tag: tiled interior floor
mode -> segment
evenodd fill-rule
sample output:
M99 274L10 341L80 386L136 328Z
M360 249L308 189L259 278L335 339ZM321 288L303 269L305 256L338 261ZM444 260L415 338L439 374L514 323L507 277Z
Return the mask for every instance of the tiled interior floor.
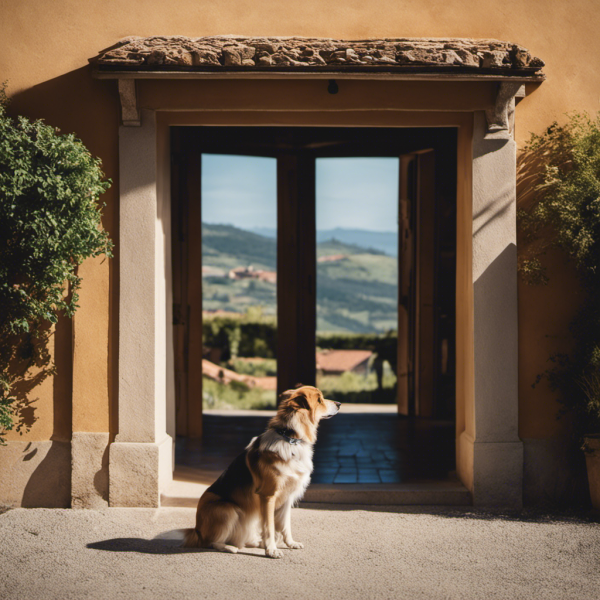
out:
M313 483L335 484L340 483L401 483L410 481L446 479L455 468L455 431L453 422L402 418L392 413L343 413L321 423L314 458ZM212 482L244 448L254 436L262 433L268 421L269 416L204 414L204 437L200 440L178 438L176 445L176 465L195 468L208 483Z

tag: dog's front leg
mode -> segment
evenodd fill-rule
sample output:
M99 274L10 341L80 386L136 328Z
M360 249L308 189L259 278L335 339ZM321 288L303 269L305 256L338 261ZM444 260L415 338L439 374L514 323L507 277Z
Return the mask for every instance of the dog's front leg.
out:
M291 549L301 549L304 547L302 543L294 541L291 530L291 512L292 502L288 501L278 510L276 517L276 530L281 532L285 544Z
M263 537L266 556L273 558L283 558L283 552L277 548L275 540L275 496L260 496L260 503Z

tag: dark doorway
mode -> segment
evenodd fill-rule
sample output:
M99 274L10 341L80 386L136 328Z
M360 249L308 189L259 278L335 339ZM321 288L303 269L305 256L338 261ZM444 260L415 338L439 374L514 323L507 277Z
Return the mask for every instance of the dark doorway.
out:
M325 483L392 483L423 478L444 479L454 468L454 394L456 211L456 130L451 128L406 128L172 127L173 166L172 170L174 309L177 386L177 463L216 474L266 425L267 413L247 415L202 414L202 317L202 285L201 184L201 155L206 154L271 157L277 160L277 393L301 383L316 384L317 274L315 199L316 159L328 157L393 157L399 161L398 231L398 334L386 345L387 360L396 378L394 415L384 409L366 414L350 410L323 424L316 450L314 481Z

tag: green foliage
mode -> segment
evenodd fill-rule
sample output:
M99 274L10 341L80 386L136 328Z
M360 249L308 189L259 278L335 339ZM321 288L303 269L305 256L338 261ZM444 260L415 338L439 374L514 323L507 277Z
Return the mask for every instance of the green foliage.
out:
M573 352L551 356L554 367L545 373L553 389L559 393L565 411L572 414L575 434L580 438L585 433L600 432L600 153L600 114L594 119L587 115L571 114L568 123L561 126L555 123L541 136L533 135L525 150L525 157L530 164L543 166L540 180L533 188L533 201L518 213L520 226L530 247L534 249L520 265L522 274L530 281L543 282L547 279L541 258L549 247L559 247L573 260L586 297L570 327L575 342Z
M276 395L275 391L265 390L258 388L251 389L243 383L237 382L231 382L228 386L205 377L203 379L203 409L254 409L258 410L275 408L276 404Z
M380 389L376 374L372 372L367 376L351 372L346 372L338 376L318 376L317 385L327 398L344 403L361 403L368 404L372 403L393 404L397 402L396 378L389 368L384 370L382 385Z
M204 317L203 322L203 346L217 348L222 351L221 360L226 362L239 356L251 357L274 358L276 350L276 319L271 316L264 316L257 309L248 311L243 315Z
M87 258L105 254L109 256L112 245L106 232L101 229L99 197L111 184L103 178L99 159L94 158L80 141L72 135L59 135L58 130L39 121L32 122L23 117L13 120L6 113L6 100L0 99L0 433L14 427L15 385L33 365L48 375L52 372L51 358L45 345L60 314L72 317L76 309L81 278L77 276L77 266Z
M237 359L230 361L228 367L239 374L250 375L256 377L276 376L277 369L276 359L261 359L254 361Z
M277 325L275 317L264 315L256 309L247 311L244 315L233 314L229 316L224 315L214 316L205 316L203 320L203 346L218 349L222 350L221 361L228 361L239 357L251 357L274 358L276 354ZM349 333L337 334L325 333L317 335L317 347L324 349L365 349L374 351L382 361L388 361L395 370L397 359L397 334L394 330L383 334L357 334Z

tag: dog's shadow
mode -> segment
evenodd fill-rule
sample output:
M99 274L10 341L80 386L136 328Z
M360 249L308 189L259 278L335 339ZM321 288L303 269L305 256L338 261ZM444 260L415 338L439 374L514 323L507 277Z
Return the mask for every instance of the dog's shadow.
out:
M129 538L114 538L86 544L86 548L111 552L133 552L147 554L169 555L214 552L231 556L231 553L217 551L213 549L197 548L186 548L182 547L182 541L181 537L173 537L173 534L177 534L178 530L164 532L152 539L137 538L133 537ZM236 553L259 558L266 558L263 550L253 549L243 549Z

